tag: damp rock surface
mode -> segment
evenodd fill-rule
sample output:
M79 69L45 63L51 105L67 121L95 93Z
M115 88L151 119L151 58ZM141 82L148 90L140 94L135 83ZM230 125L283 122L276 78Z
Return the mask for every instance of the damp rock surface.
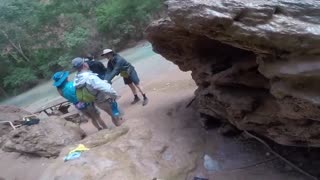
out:
M320 56L320 13L320 1L314 0L303 1L287 0L256 1L242 0L168 0L168 17L152 23L147 30L147 37L152 44L155 51L176 64L183 71L192 71L192 77L199 88L195 91L196 99L195 103L199 112L209 117L209 121L227 121L241 130L251 131L267 137L280 144L294 146L305 146L320 147L320 88L319 84Z

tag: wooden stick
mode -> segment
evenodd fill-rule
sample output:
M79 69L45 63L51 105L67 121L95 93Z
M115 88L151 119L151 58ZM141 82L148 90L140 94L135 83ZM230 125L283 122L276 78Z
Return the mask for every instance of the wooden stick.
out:
M195 96L186 106L186 108L189 108L195 100L196 98Z
M293 168L302 174L310 178L311 179L315 180L319 180L320 179L316 177L305 171L297 166L293 163L276 152L270 147L270 145L265 142L265 141L258 137L247 131L244 131L247 135L253 138L261 143L268 148L270 152L279 158Z

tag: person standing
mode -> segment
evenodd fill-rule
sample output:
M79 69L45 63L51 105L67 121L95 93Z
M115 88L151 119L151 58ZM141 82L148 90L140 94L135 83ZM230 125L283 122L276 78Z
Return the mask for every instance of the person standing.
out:
M141 100L137 94L137 88L143 97L143 106L147 105L149 100L148 99L145 93L144 93L140 84L140 80L136 71L133 65L132 65L122 57L121 56L110 49L105 49L101 55L102 56L106 57L108 59L107 72L105 78L110 84L112 80L115 76L116 76L120 74L123 78L125 84L129 86L134 96L134 99L131 104L135 104Z
M117 126L121 126L121 121L122 119L120 113L115 114L113 110L114 105L116 105L116 99L118 96L116 92L108 82L99 78L96 74L91 72L88 64L86 63L84 58L77 57L71 61L73 66L77 71L77 73L74 80L74 84L76 88L77 93L82 92L83 99L91 99L91 95L94 98L90 101L94 101L97 106L104 111L110 115L113 123Z
M90 70L94 73L98 74L98 77L103 80L105 79L105 75L107 70L103 63L99 61L97 61L95 60L93 55L91 54L87 54L87 58L86 62L89 66Z
M56 87L59 94L70 102L73 103L76 108L81 114L81 116L84 115L89 118L90 118L92 123L98 130L107 129L107 126L101 118L98 110L93 103L87 103L79 102L76 95L76 90L73 83L68 80L69 72L67 71L61 71L55 73L52 78L54 82L52 85Z

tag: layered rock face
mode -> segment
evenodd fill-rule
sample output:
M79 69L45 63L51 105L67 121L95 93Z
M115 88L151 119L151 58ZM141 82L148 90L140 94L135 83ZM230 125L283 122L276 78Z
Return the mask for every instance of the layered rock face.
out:
M154 50L179 66L182 71L192 71L192 76L198 86L195 102L199 112L208 116L213 120L228 121L240 129L252 131L270 138L278 143L286 145L320 147L320 12L320 1L314 0L301 1L291 0L193 0L167 0L169 17L155 22L148 27L147 32L148 38L153 45Z

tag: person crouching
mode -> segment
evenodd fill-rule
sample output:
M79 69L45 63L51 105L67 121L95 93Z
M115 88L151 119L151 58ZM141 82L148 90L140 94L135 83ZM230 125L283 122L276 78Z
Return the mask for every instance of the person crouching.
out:
M118 106L116 105L116 99L118 96L116 92L108 82L99 78L96 74L91 72L88 64L86 63L84 58L78 57L74 59L73 58L72 63L73 67L78 71L74 79L74 84L77 90L77 98L85 102L93 101L98 107L110 115L113 123L117 126L120 126L122 118L120 113L114 105ZM118 111L116 112L112 110Z

